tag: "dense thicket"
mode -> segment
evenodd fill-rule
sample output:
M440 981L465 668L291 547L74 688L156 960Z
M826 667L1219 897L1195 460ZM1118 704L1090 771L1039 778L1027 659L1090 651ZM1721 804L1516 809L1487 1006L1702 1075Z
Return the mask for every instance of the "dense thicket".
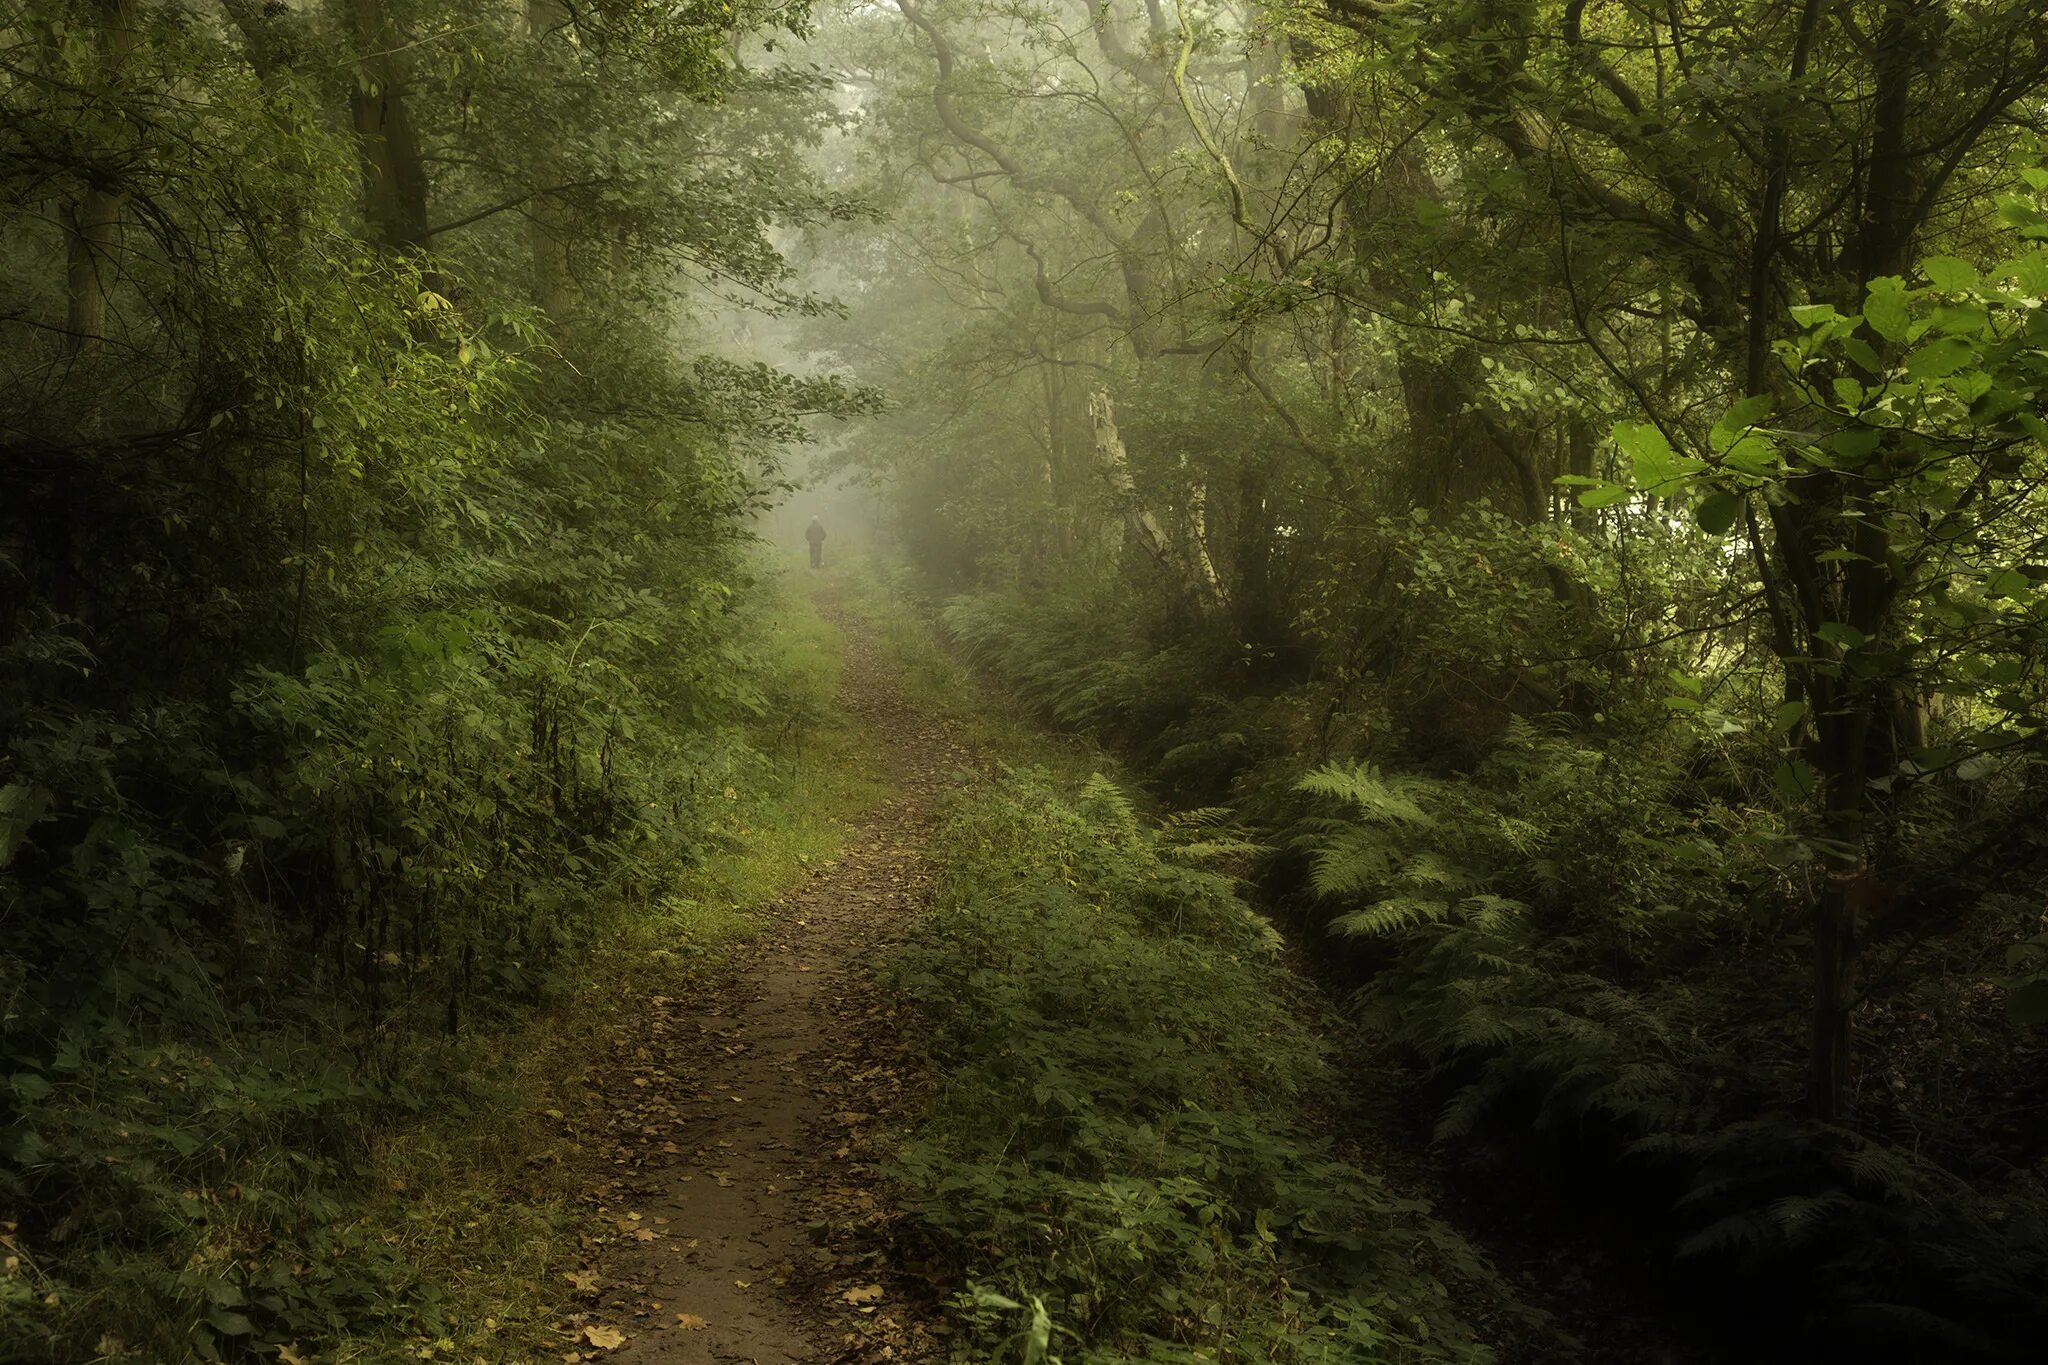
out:
M748 632L747 516L774 489L776 454L806 413L858 409L856 391L717 356L707 329L714 308L805 309L769 233L848 211L804 176L798 155L827 117L809 80L740 62L747 34L804 23L800 8L529 2L22 0L0 9L0 877L0 1075L0 1354L9 1360L273 1358L277 1344L438 1330L437 1287L350 1202L365 1142L393 1114L461 1103L460 1072L433 1068L473 1018L531 998L611 906L657 901L704 841L708 811L756 759L736 729L761 702Z
M2048 605L2047 249L2048 16L2035 0L1817 3L1036 3L904 0L855 15L833 41L859 132L841 167L888 209L887 228L847 236L835 255L862 323L817 343L906 400L848 450L849 464L893 481L899 525L965 647L1053 715L1131 746L1172 794L1232 802L1267 828L1266 880L1363 980L1368 1021L1448 1085L1443 1133L1523 1122L1636 1174L1697 1270L1747 1271L1780 1340L1948 1359L1968 1350L2008 1359L2037 1345L2048 1231L2043 1215L2042 674Z

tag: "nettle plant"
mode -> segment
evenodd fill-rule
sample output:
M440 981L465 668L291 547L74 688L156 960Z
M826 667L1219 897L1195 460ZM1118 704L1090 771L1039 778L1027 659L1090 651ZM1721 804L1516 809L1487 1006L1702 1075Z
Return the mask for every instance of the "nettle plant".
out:
M1871 280L1856 313L1823 301L1793 308L1770 381L1729 407L1694 454L1667 424L1620 423L1614 437L1631 464L1631 482L1596 485L1580 495L1585 506L1608 506L1640 491L1689 504L1701 530L1745 542L1727 555L1731 573L1746 565L1760 588L1784 692L1773 719L1785 747L1777 785L1793 815L1800 848L1826 870L1813 906L1815 1004L1808 1105L1818 1119L1837 1119L1846 1082L1858 926L1891 897L1885 879L1905 801L1931 782L1976 782L2039 755L2048 628L2048 425L2042 414L2048 368L2048 220L2037 197L2048 188L2048 170L2030 167L2021 173L2034 194L2005 197L1998 210L2016 250L1987 267L1944 254L1921 259L1912 276Z

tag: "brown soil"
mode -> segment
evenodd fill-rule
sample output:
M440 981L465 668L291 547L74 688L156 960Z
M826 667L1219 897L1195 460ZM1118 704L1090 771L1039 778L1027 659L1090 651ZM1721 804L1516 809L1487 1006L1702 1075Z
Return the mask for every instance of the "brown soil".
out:
M871 1277L836 1248L825 1228L857 1224L864 1209L886 1218L862 1156L873 1115L894 1107L898 1072L872 1049L874 997L863 989L864 967L881 941L923 903L931 878L922 852L941 797L969 757L941 720L904 703L871 641L848 628L841 701L888 763L892 793L849 824L841 857L820 867L770 912L772 924L725 983L691 1001L653 997L642 1032L606 1087L617 1108L610 1179L597 1191L605 1244L589 1269L572 1275L591 1305L564 1328L575 1339L569 1356L629 1365L807 1365L867 1359L908 1360L928 1352L931 1336L884 1274ZM828 601L825 614L848 626Z

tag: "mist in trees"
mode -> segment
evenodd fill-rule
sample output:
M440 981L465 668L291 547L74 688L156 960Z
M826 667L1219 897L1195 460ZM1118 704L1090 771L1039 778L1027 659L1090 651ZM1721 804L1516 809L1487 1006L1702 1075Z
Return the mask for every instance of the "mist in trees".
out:
M1506 1122L1606 1153L1678 1211L1669 1221L1703 1275L1765 1264L1790 1281L1766 1295L1790 1322L1915 1324L1928 1357L2022 1340L2038 1315L2040 1126L2043 523L2044 17L2040 5L1032 4L903 0L848 10L820 39L852 123L829 147L833 172L883 213L828 240L850 319L812 329L814 347L899 398L843 455L892 489L901 533L960 647L1053 718L1116 743L1176 802L1228 802L1273 841L1255 879L1318 953L1350 964L1374 1027L1451 1088L1445 1135Z
M0 1282L8 1359L252 1359L314 1330L418 1332L439 1310L416 1264L348 1213L367 1136L467 1075L460 1039L544 1000L610 913L658 913L711 846L723 794L772 767L760 733L778 684L755 530L786 555L822 509L832 570L891 539L954 648L1046 719L1119 750L1167 807L1231 810L1244 885L1357 1000L1359 1030L1423 1076L1441 1140L1500 1133L1599 1175L1585 1199L1657 1208L1650 1240L1703 1295L1742 1294L1774 1346L1905 1359L2016 1358L2038 1344L2048 1249L2043 663L2048 661L2048 7L2036 0L1664 4L889 0L828 6L553 0L0 0L0 1223L46 1252Z

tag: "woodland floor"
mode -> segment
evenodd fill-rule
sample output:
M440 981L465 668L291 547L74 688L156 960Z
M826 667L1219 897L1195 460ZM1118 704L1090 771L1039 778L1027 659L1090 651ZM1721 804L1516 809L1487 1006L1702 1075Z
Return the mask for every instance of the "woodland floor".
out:
M892 1107L903 1079L874 1038L894 1035L864 984L863 962L923 903L931 877L922 851L944 795L969 755L941 718L907 704L872 641L828 599L820 607L847 634L840 703L887 765L888 794L847 824L843 849L772 908L770 925L725 980L691 1000L651 997L641 1037L594 1081L612 1129L591 1144L613 1167L591 1193L603 1229L589 1267L570 1276L591 1307L568 1327L582 1351L621 1365L795 1365L918 1358L931 1352L931 1330L911 1317L884 1273L872 1271L847 1231L889 1217L872 1185L870 1133L878 1112Z
M871 633L821 584L819 607L846 638L839 703L886 766L889 793L847 822L842 850L772 907L767 927L725 975L685 999L653 994L616 1052L583 1079L588 1106L581 1145L591 1168L586 1263L567 1274L583 1305L562 1326L565 1358L633 1365L912 1365L944 1356L946 1329L928 1286L951 1279L945 1267L892 1264L888 1227L897 1217L876 1177L890 1119L904 1117L917 1081L909 1018L876 987L869 967L926 900L933 875L923 853L947 792L976 758L949 722L906 699ZM1473 1200L1471 1179L1450 1178L1417 1130L1411 1085L1385 1062L1351 1056L1348 1066L1370 1091L1334 1120L1342 1143L1398 1189L1443 1201L1444 1209L1525 1297L1579 1337L1565 1352L1509 1321L1478 1324L1507 1362L1692 1365L1715 1357L1673 1333L1654 1291L1582 1230L1541 1230L1541 1210L1556 1203L1513 1179L1517 1194Z

